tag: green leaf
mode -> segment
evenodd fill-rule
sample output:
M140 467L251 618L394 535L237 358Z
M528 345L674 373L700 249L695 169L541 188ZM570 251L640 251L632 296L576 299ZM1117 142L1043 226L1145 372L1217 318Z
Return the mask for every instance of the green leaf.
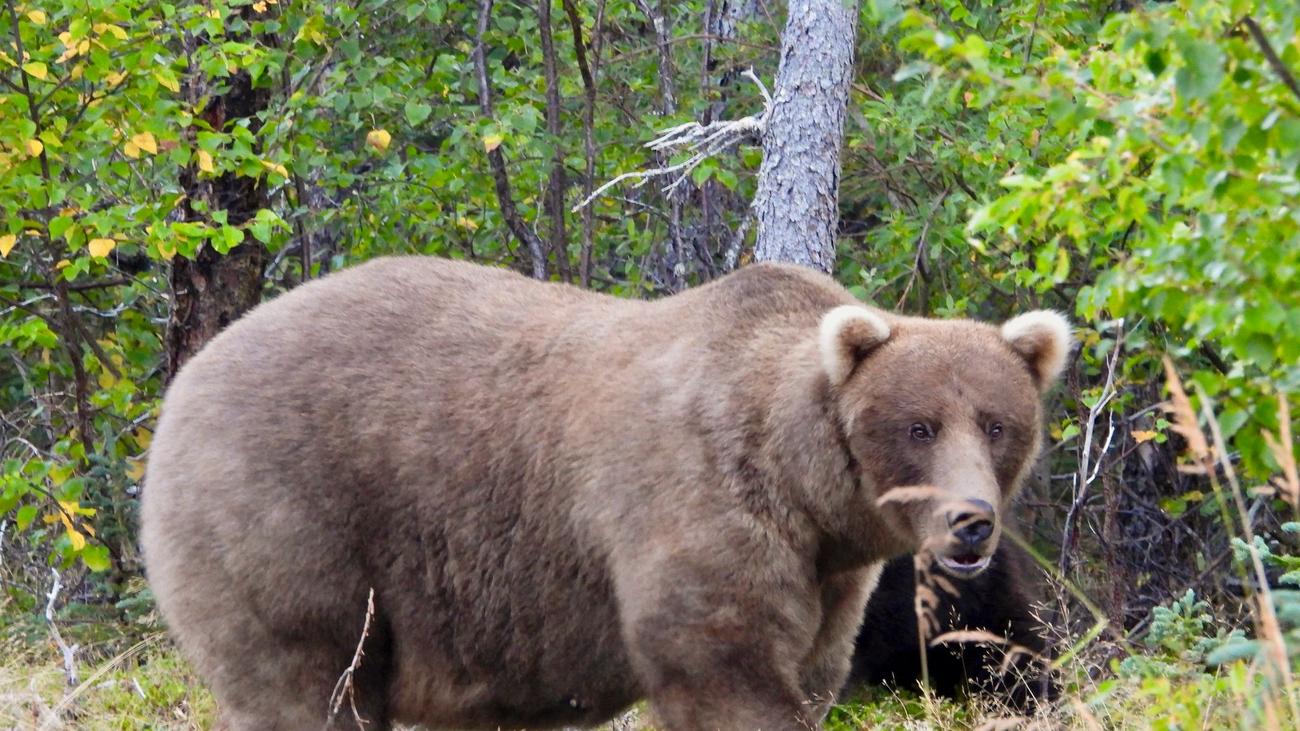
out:
M19 531L24 531L32 524L38 512L37 506L28 504L23 506L17 511L16 518L16 524Z
M91 571L100 572L108 570L111 566L111 561L109 552L106 546L95 544L88 544L81 552L81 558L84 563Z
M416 126L422 123L430 116L432 109L430 105L417 101L413 100L407 102L404 108L405 117L408 123L412 126Z
M1179 95L1192 99L1201 99L1207 97L1217 89L1224 77L1224 57L1217 44L1204 40L1184 37L1177 41L1179 51L1183 58L1183 64L1174 77Z

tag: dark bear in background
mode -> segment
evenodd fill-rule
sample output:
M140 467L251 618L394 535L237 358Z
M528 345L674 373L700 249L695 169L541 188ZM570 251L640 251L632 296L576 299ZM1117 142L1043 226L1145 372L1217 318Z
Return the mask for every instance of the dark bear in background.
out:
M1049 651L1040 624L1030 612L1034 602L1029 586L1033 560L1021 549L1005 541L1000 543L986 572L974 577L931 584L939 600L934 612L939 627L934 636L958 630L982 630L998 635L1044 659ZM915 612L916 580L913 557L905 556L889 561L868 604L855 647L849 687L886 684L898 688L915 688L922 683L917 620ZM967 691L986 692L1013 708L1027 710L1055 695L1055 688L1043 664L1022 652L1015 653L1006 673L1000 672L1005 648L984 643L954 642L926 648L930 687L938 694L954 698ZM956 596L943 588L942 583L958 588ZM943 576L938 566L931 565L931 574Z

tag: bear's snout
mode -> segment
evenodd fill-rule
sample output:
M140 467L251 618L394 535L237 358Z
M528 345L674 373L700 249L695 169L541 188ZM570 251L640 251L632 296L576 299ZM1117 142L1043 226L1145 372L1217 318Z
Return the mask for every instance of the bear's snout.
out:
M949 573L960 578L967 578L978 574L988 567L992 553L996 547L997 523L997 513L990 503L981 499L964 499L954 504L944 515L949 531L945 547L936 552L939 564Z
M947 518L954 538L961 544L977 551L986 540L992 535L995 523L995 515L993 507L987 501L976 499L964 501L961 508L949 512Z

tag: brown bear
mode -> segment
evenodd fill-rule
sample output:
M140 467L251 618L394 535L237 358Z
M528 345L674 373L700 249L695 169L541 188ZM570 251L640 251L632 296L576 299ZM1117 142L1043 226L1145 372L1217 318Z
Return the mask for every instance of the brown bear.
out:
M163 617L218 699L225 723L235 729L316 729L323 725L342 674L363 647L337 727L384 729L397 722L440 728L537 728L598 723L644 696L666 730L814 728L847 677L854 639L883 560L928 546L954 573L978 573L997 545L999 511L1016 489L1040 445L1040 394L1058 375L1068 346L1069 326L1054 312L1025 313L1001 326L903 317L864 307L832 279L804 268L761 263L664 300L631 302L468 263L415 257L382 259L315 281L253 310L212 341L180 371L166 396L151 450L142 507L142 541L148 573ZM362 638L368 595L374 590L374 613Z
M927 584L934 594L934 606L928 608L935 625L928 628L928 640L952 632L979 630L1004 638L1008 644L973 642L929 643L925 651L928 686L940 695L954 698L972 691L983 693L1013 710L1028 711L1056 695L1056 687L1046 667L1049 649L1041 627L1033 612L1035 604L1031 587L1032 562L1027 553L1005 540L998 545L985 572L962 581L934 581ZM877 587L870 598L855 647L849 685L917 688L923 681L915 602L917 579L912 556L905 556L887 561ZM932 561L927 573L941 576L942 568Z

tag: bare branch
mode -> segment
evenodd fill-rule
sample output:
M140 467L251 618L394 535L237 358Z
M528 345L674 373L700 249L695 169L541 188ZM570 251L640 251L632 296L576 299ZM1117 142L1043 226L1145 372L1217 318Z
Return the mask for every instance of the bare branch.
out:
M581 20L573 0L562 0L563 7L569 20L575 53L584 89L583 123L585 166L583 188L584 197L592 194L595 172L594 111L596 104L596 90L595 73L599 71L601 43L600 29L606 0L600 0L597 6L592 41L592 62L588 63L585 45L582 38ZM579 277L583 288L590 287L592 260L594 248L594 213L589 206L583 212L583 242L579 265Z
M133 281L129 278L120 277L103 280L80 282L67 282L64 286L67 291L83 291L129 285ZM40 281L30 281L26 282L19 282L16 286L23 289L52 290L57 289L59 285Z
M666 194L673 192L701 162L740 143L758 140L762 136L771 106L767 90L750 70L745 75L755 81L768 103L761 113L729 121L717 121L702 125L697 122L689 122L661 131L658 137L644 145L648 148L661 153L684 151L692 153L688 159L677 164L624 173L605 183L570 210L576 211L586 206L608 189L626 180L638 181L632 187L639 187L650 179L678 174L663 190Z
M1247 15L1242 18L1241 23L1245 25L1266 59L1269 65L1296 97L1300 100L1300 84L1275 51L1258 23L1251 16Z
M544 67L546 108L545 113L547 131L553 146L552 166L544 194L544 208L549 221L549 245L559 272L564 281L572 281L567 252L567 234L565 222L564 193L567 184L565 171L564 152L561 137L562 125L561 118L562 110L552 27L552 0L538 0L538 18Z
M1083 443L1080 450L1078 473L1074 476L1075 494L1065 518L1059 567L1062 574L1068 573L1071 563L1071 547L1075 541L1077 516L1087 500L1090 486L1098 475L1105 452L1109 448L1116 430L1113 415L1108 416L1108 435L1102 448L1096 457L1097 463L1093 465L1093 442L1098 417L1116 395L1114 380L1124 343L1124 322L1120 319L1116 336L1116 344L1107 362L1107 376L1100 396L1087 415Z
M75 666L75 654L80 648L76 644L69 646L62 637L54 621L54 606L62 587L60 574L57 569L51 568L53 583L48 593L44 616L49 627L50 633L53 640L62 653L65 676L69 686L78 686L78 679Z
M532 258L532 276L537 279L547 279L546 256L542 241L532 229L524 223L516 208L502 151L499 146L487 151L499 206L503 217L515 238L526 248ZM478 79L480 111L487 120L494 118L484 42L494 0L480 0L476 43L472 54Z

